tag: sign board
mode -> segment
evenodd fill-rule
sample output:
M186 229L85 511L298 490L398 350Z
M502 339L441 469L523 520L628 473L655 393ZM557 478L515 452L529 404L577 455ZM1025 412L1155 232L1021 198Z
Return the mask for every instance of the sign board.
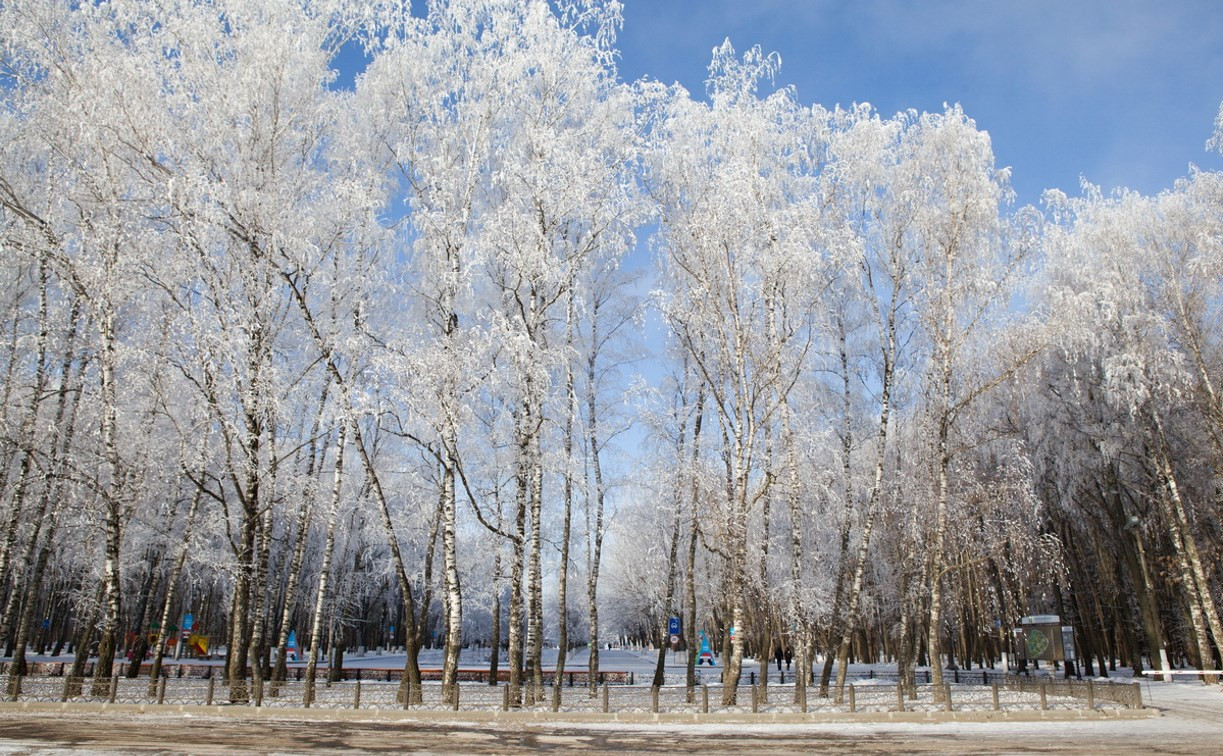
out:
M286 646L286 656L288 660L294 661L298 661L298 649L295 630L290 630Z
M1034 615L1022 617L1019 624L1023 625L1060 624L1060 615Z
M678 651L683 647L682 638L682 622L680 617L670 617L668 623L669 647L670 651Z
M1073 627L1069 626L1061 626L1061 637L1064 656L1064 660L1073 660L1077 658L1075 653Z
M1061 626L1060 621L1053 623L1024 623L1013 631L1020 657L1029 661L1063 661L1074 659L1073 628L1069 626Z

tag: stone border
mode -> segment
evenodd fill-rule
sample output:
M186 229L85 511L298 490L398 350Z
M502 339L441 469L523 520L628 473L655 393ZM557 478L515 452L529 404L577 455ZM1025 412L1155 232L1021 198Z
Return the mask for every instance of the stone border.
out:
M1162 716L1160 710L1148 707L1141 709L978 711L843 712L786 713L768 712L754 714L724 713L615 713L516 711L416 711L277 708L252 707L245 705L181 705L81 703L0 702L0 713L31 712L44 713L182 715L261 719L279 719L323 721L413 721L467 723L497 723L582 724L605 723L660 724L815 724L838 723L878 724L897 723L1110 721L1146 719Z

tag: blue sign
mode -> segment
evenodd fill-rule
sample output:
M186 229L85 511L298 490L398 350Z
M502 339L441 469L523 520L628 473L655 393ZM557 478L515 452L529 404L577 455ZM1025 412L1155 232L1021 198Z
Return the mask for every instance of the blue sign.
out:
M183 630L188 631L192 629L194 619L192 613L187 613L183 619Z
M682 623L680 617L670 617L668 627L668 635L680 635L681 633Z

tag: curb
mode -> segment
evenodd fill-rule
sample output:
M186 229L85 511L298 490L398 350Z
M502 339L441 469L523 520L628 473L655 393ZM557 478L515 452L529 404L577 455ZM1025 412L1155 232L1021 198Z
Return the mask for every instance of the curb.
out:
M811 724L834 723L882 724L894 723L1009 722L1118 721L1155 718L1162 715L1159 709L970 711L842 712L727 714L621 712L617 713L482 710L458 711L422 711L280 708L256 707L240 705L180 705L84 703L0 702L0 712L106 714L141 714L157 716L204 716L258 720L367 721L372 720L471 723L510 723L586 724L603 723L649 724Z

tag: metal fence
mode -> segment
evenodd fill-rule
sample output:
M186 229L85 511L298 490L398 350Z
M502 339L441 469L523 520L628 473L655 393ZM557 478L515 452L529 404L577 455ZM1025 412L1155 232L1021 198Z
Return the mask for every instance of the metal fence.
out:
M993 711L1143 708L1139 684L1032 678L1010 675L984 683L903 686L874 678L848 685L839 699L834 687L821 697L819 688L774 684L740 685L733 702L724 702L721 684L645 686L603 685L592 696L589 687L523 687L516 696L508 685L467 684L458 686L458 695L446 699L442 685L433 683L401 687L399 683L382 681L316 682L312 687L303 681L269 681L180 678L94 678L30 676L22 677L0 676L6 701L226 706L368 710L469 711L521 710L605 713L839 713L913 711Z

